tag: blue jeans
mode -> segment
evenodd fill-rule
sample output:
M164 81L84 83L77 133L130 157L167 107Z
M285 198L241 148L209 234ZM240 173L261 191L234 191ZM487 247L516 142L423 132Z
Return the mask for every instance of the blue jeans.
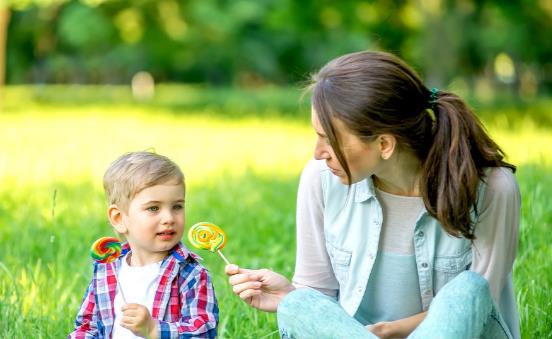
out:
M490 294L487 281L478 274L470 271L464 271L444 286L433 300L425 319L411 334L408 338L444 338L448 339L483 338L511 339L511 334L495 307ZM307 288L300 288L287 295L279 304L277 313L279 330L281 337L286 339L321 338L341 338L352 339L377 338L359 322L344 311L342 307L333 299L315 290Z

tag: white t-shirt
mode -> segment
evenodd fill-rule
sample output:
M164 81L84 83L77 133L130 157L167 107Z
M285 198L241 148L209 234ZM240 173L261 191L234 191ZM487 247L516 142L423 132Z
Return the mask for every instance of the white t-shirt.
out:
M121 268L118 274L118 280L119 284L114 302L115 317L112 338L117 339L142 338L135 335L129 330L120 326L122 315L121 309L124 304L123 298L119 289L122 289L127 303L136 303L146 306L151 315L155 294L157 290L160 270L161 262L154 263L143 266L133 267L127 263L128 253L122 260Z

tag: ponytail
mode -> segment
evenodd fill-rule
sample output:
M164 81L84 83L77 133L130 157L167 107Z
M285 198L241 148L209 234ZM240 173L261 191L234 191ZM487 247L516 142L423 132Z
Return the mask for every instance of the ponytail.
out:
M422 164L421 185L421 192L427 211L441 223L443 228L450 234L458 237L462 236L471 240L475 239L474 232L474 221L471 216L472 208L477 214L477 191L480 179L484 177L483 171L485 167L508 167L515 171L515 166L504 161L504 153L500 148L489 136L478 118L462 100L454 94L444 91L432 93L431 104L435 117L435 123L433 129L433 141Z

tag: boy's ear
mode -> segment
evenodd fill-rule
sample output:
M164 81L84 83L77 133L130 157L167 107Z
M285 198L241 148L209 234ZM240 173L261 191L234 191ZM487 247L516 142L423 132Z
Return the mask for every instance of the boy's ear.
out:
M123 211L121 211L117 205L113 204L108 207L108 218L111 224L119 234L126 234L127 230L127 229L123 222Z

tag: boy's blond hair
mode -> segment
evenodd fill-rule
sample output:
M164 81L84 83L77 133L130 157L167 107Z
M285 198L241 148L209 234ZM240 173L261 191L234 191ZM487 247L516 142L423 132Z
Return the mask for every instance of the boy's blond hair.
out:
M171 181L176 181L177 184L184 184L184 176L178 165L166 157L152 152L144 151L139 152L131 152L124 154L110 164L104 175L103 183L107 200L109 205L113 204L117 205L120 209L127 210L132 199L141 191L146 188Z

